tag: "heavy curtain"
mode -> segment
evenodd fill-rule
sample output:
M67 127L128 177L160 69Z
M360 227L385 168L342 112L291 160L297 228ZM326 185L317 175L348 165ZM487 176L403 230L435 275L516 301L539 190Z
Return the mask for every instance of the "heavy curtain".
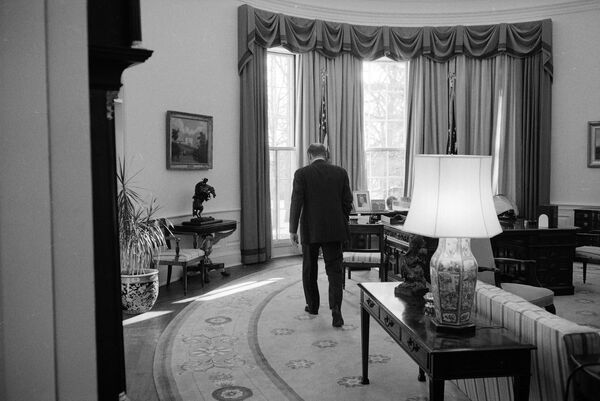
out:
M366 190L366 175L364 159L363 124L362 104L363 100L362 75L362 61L350 54L343 54L333 59L325 57L317 52L312 51L298 55L298 75L296 109L296 130L299 134L298 149L306 149L310 143L319 142L319 114L321 105L322 91L326 87L326 96L328 120L328 143L331 163L341 166L348 171L351 188L358 190ZM306 156L304 152L300 152L299 165L304 165ZM326 85L322 84L322 73L326 73Z
M241 237L240 244L242 263L247 264L263 262L271 259L271 225L269 171L269 154L267 124L266 67L266 49L260 47L255 49L254 56L247 64L240 76L241 87L240 157L241 197L242 204L240 229Z
M524 106L523 127L526 131L518 141L524 144L523 189L529 193L524 195L523 208L527 216L531 216L537 205L549 201L549 152L552 63L552 25L549 19L522 23L489 25L440 27L399 27L355 25L289 16L242 5L238 9L238 71L241 81L241 87L257 91L252 95L242 91L241 100L242 120L246 120L251 112L262 112L261 116L255 116L256 121L266 122L266 108L262 103L266 95L264 75L259 80L256 75L265 70L257 65L265 62L259 49L281 46L294 53L316 52L328 58L334 58L343 54L351 54L360 60L372 60L385 56L395 60L412 60L422 57L430 61L445 62L461 55L477 59L484 59L503 54L525 60L523 100L529 104ZM257 231L246 232L245 225L256 225L258 216L264 216L263 222L270 227L268 210L269 206L268 178L264 174L268 168L268 149L266 126L257 124L251 129L242 121L241 130L242 142L266 157L256 161L266 163L260 166L248 159L247 151L241 152L241 168L244 172L242 183L242 209L257 208L252 211L245 210L242 214L242 256L245 252L261 254L259 244L267 245L267 239L245 240L245 235L256 235ZM259 234L271 237L270 230L261 230ZM256 242L255 249L245 248L252 242ZM243 187L259 185L261 190ZM418 139L413 137L412 150ZM440 117L424 117L432 120ZM260 107L253 103L259 101Z
M545 80L539 54L535 54L526 58L516 58L503 53L490 58L476 59L460 55L446 62L434 62L421 56L410 61L410 72L408 101L406 195L410 196L412 180L412 156L416 154L434 154L443 153L448 137L448 79L451 71L456 73L455 112L457 138L456 145L458 154L493 155L493 174L494 192L504 194L515 201L522 217L535 219L538 206L549 202L550 144L550 106L551 102L550 79Z

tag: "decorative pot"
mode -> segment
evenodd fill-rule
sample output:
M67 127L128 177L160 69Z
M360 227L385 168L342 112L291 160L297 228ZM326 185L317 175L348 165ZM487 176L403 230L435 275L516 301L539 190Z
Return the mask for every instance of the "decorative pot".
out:
M145 273L137 275L129 275L121 274L121 296L122 308L125 313L132 314L137 314L146 312L152 309L158 297L159 288L158 269L146 269Z

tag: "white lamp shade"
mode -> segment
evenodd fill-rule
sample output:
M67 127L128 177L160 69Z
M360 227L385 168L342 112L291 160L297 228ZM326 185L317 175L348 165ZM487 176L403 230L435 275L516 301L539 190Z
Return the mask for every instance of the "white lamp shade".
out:
M493 200L491 181L491 172L492 160L490 156L454 155L417 155L414 161L414 182L411 205L402 230L434 238L449 237L472 238L490 238L502 232L496 213Z

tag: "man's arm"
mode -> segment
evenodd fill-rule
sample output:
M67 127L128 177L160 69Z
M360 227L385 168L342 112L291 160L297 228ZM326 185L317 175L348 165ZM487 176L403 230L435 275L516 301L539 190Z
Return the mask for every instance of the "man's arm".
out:
M348 220L350 213L352 209L352 204L353 200L352 193L350 189L349 180L347 172L344 169L344 181L342 199L342 209L347 221Z
M294 175L292 196L291 199L289 219L289 227L290 239L295 246L299 244L297 232L304 199L304 181L301 173L297 170Z

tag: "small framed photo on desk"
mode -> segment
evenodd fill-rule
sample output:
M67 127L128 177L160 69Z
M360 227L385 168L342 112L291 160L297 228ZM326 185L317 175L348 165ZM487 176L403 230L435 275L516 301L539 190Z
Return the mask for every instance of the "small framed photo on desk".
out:
M357 212L367 212L371 211L371 207L369 195L369 191L353 191L353 198L354 210Z

